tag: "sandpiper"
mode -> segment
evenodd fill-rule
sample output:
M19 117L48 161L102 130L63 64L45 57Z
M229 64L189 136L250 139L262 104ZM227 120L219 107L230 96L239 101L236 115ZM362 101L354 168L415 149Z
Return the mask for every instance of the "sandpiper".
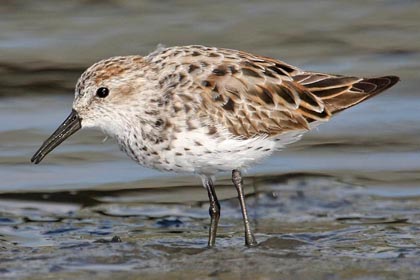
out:
M136 55L114 57L97 62L82 74L75 88L75 97L71 114L43 144L30 160L36 164L63 141L81 128L90 127L98 128L117 140L120 147L131 158L142 165L164 171L189 172L201 175L203 185L207 190L210 204L209 211L211 220L209 230L208 247L214 246L220 213L220 208L214 185L214 177L219 172L232 171L232 180L237 191L243 217L245 232L245 245L252 246L257 244L251 229L244 198L241 170L264 159L274 152L297 140L310 129L329 120L331 116L363 101L389 88L400 80L395 76L365 78L309 72L275 59L235 50L201 46L179 46L159 49L145 57Z

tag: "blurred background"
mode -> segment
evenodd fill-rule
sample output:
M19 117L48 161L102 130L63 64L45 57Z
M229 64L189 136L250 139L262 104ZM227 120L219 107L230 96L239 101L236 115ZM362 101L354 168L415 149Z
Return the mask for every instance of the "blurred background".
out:
M280 275L319 278L332 274L339 279L352 279L358 275L363 279L409 279L419 273L420 131L420 96L418 89L420 66L420 3L416 1L331 1L136 1L132 0L20 1L4 0L0 9L0 277L42 277L49 272L61 278L103 276L111 272L124 278L140 272L149 277L190 277L194 278L229 277L271 278ZM330 73L366 76L399 75L401 82L383 94L344 112L305 136L303 140L248 171L245 182L252 219L261 246L251 250L243 248L241 217L228 174L221 176L216 189L223 200L218 255L218 262L205 247L207 235L207 196L198 179L192 176L158 172L138 166L119 151L112 139L103 143L104 135L96 131L80 131L51 154L38 166L28 163L32 154L70 112L75 84L81 73L94 62L114 55L147 54L155 50L159 43L167 46L197 44L238 49L283 60L304 69ZM111 242L114 235L121 237L123 243Z

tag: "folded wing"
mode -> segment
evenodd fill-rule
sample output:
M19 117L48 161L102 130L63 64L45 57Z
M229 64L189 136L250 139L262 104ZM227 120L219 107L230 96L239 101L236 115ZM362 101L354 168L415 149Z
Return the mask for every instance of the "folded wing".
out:
M294 130L309 129L311 121L328 121L332 114L336 113L355 105L385 90L398 82L399 78L394 76L388 76L376 78L367 78L349 77L310 72L305 72L295 67L274 59L251 55L240 51L239 59L229 60L227 59L214 68L211 74L204 78L201 82L203 93L202 111L206 117L210 116L212 122L225 126L232 134L246 138L261 135L272 136Z

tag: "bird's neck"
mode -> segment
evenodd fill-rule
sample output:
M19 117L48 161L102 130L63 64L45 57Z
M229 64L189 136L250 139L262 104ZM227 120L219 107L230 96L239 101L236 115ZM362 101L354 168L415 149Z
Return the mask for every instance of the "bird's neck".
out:
M135 111L126 110L127 113L122 116L119 116L117 122L112 122L115 124L110 131L106 133L115 138L122 148L130 148L140 150L145 147L151 146L155 143L160 141L162 132L163 119L162 112L156 102L151 102L147 100L147 96L144 96L143 99L137 108L140 108ZM148 107L142 107L143 104L148 104Z

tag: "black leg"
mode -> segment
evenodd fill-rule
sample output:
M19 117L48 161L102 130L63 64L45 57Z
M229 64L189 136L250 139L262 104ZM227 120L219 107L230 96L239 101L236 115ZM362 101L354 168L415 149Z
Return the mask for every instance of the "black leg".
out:
M215 241L220 214L220 205L217 198L212 179L210 177L206 177L203 181L203 183L207 190L210 204L209 208L209 212L211 219L211 221L209 231L208 247L212 247L215 245Z
M243 217L244 224L245 230L245 244L248 246L253 246L257 245L257 243L253 234L251 230L248 218L247 211L245 203L244 194L243 190L241 172L238 170L233 170L232 173L232 181L236 188L238 193L238 197L240 204Z

